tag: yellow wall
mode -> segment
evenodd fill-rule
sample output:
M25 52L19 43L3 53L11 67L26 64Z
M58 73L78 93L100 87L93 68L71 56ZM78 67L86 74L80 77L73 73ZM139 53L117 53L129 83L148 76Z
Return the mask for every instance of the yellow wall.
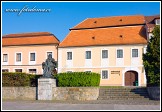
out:
M131 70L138 72L140 86L145 86L146 84L145 76L144 76L142 60L143 49L144 45L114 45L110 46L100 46L82 47L78 47L60 48L58 49L59 55L59 68L58 66L59 72L64 72L71 71L75 72L82 71L82 72L86 71L90 71L102 74L101 73L102 70L108 70L108 79L101 79L100 81L100 85L107 86L124 86L124 75L126 71ZM101 66L101 60L102 60L101 56L102 49L107 49L108 51L108 65L106 66ZM122 65L117 65L116 62L117 60L116 55L117 49L123 49L123 58L124 64ZM85 51L87 50L91 50L91 54L92 66L85 66L85 60L86 62L85 55ZM138 49L139 57L138 55L137 61L134 62L138 64L132 64L131 53L132 49L134 49L134 48ZM71 67L68 67L67 62L67 51L71 51L73 56L71 61L72 65ZM111 74L111 71L120 71L120 74ZM140 61L139 62L139 63L136 62Z
M6 69L5 68L9 69L10 72L15 72L14 68L19 68L23 69L23 72L28 72L28 69L37 69L37 73L40 74L42 74L42 62L44 62L47 58L47 53L45 52L49 52L52 51L53 53L53 57L57 62L57 49L55 45L32 45L30 46L12 46L2 47L2 54L3 54L7 53L8 55L8 64L6 65L5 66L2 62L2 69ZM17 52L21 52L22 54L22 64L20 65L15 65L15 53ZM36 52L36 63L32 65L29 65L29 52ZM1 55L2 57L3 59L3 55Z

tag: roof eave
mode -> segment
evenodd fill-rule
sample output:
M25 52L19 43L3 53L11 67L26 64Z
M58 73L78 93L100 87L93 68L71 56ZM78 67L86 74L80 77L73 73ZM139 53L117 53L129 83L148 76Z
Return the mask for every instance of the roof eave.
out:
M128 44L130 43L122 44L101 44L91 45L87 45L79 46L81 45L75 46L58 46L58 48L62 48L73 47L83 47L96 46L105 46L118 45L132 45L145 44L143 45L147 44L147 41L143 43L136 43Z
M55 45L53 44L59 45L59 43L49 43L45 44L25 44L13 45L2 45L2 47L11 46L26 46L39 45Z

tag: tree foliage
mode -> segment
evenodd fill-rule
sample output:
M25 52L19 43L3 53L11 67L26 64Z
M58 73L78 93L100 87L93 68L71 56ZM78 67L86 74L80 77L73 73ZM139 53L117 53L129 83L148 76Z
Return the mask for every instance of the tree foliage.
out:
M153 31L153 33L152 31L153 35L149 42L148 43L147 50L146 54L143 54L143 62L146 74L147 82L147 86L160 86L160 26L156 26Z

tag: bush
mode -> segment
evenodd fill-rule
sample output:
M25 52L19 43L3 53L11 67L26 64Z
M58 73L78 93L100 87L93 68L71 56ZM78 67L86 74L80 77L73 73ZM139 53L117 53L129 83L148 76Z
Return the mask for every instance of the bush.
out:
M33 87L37 87L38 85L38 78L42 77L42 75L37 75L29 74L30 82L30 86Z
M37 86L37 79L41 76L39 75L35 75L24 73L18 72L14 73L10 72L5 72L3 73L2 74L2 86L6 86L9 87L9 86L11 87L16 86L14 87L25 86Z
M99 86L100 80L100 74L96 73L88 72L72 72L70 73L59 73L56 78L58 82L58 86L61 87L89 87L94 86L92 87L96 86Z
M2 73L2 86L29 86L30 85L29 80L30 82L29 76L28 78L27 74L23 73L16 72L18 73Z

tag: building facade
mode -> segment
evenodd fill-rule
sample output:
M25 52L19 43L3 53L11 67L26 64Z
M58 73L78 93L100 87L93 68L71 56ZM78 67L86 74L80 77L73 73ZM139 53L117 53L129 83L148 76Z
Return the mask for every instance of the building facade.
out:
M59 44L59 40L52 34L48 32L35 32L37 33L32 33L14 34L4 35L2 38L2 72L24 72L34 74L41 74L43 73L42 66L42 62L44 62L47 58L48 54L52 54L52 56L57 62L58 58L57 60L58 55L57 50Z
M23 72L35 74L43 74L42 64L47 58L48 54L52 54L52 56L58 63L58 73L65 72L95 72L101 74L100 86L146 86L146 77L142 59L143 53L146 53L147 44L152 35L153 28L157 25L160 25L160 15L153 16L133 15L131 16L120 16L97 18L88 18L72 28L71 28L69 33L60 44L59 41L54 35L48 32L25 33L21 34L14 34L4 35L2 38L2 72Z
M146 52L147 40L146 30L145 25L145 17L141 15L136 15L134 16L118 16L114 17L94 18L89 18L80 23L74 27L70 29L70 33L66 37L60 44L58 50L58 72L95 72L101 74L100 86L146 86L146 77L143 64L142 58L142 54Z

